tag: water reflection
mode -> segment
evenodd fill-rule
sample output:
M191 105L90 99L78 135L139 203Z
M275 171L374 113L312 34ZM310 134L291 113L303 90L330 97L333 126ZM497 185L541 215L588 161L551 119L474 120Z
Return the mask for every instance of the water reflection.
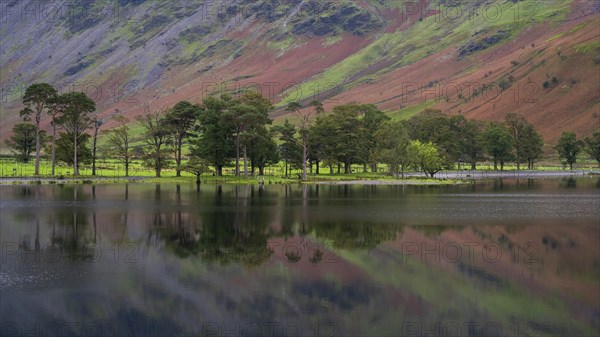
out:
M136 335L223 335L223 325L241 336L243 328L258 325L266 336L269 321L277 324L271 335L285 335L283 328L297 325L305 337L319 328L320 335L422 335L455 324L475 335L485 335L483 326L492 321L508 336L517 325L535 336L594 335L600 326L600 259L598 217L598 179L502 181L481 185L455 186L320 186L298 185L238 186L152 185L0 186L0 231L3 243L0 282L3 333L14 332L13 328L68 319L81 322L101 322L113 326L136 326ZM86 335L83 331L72 328L70 335Z

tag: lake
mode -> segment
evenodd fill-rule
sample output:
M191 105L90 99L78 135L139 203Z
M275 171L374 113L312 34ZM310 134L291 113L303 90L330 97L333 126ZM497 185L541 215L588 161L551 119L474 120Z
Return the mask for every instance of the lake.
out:
M600 318L600 178L580 177L526 180L505 179L471 185L435 186L287 185L235 186L154 184L102 185L0 185L0 234L1 238L0 301L1 335L6 336L456 336L599 336Z

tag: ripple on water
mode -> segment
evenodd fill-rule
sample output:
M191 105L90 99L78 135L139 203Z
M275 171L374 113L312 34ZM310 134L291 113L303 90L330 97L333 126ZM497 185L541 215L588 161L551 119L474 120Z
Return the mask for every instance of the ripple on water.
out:
M21 289L29 287L33 287L42 285L50 281L54 281L60 278L58 274L52 273L48 271L33 272L25 273L20 273L15 270L9 270L11 269L0 272L0 290L15 289Z

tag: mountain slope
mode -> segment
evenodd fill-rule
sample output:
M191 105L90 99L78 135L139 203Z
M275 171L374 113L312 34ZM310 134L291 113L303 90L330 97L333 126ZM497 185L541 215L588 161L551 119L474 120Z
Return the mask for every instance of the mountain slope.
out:
M18 118L20 94L30 83L42 81L51 83L63 90L84 90L98 102L98 108L105 117L117 112L133 117L146 110L170 106L183 99L198 102L207 95L223 92L238 93L248 87L257 87L277 104L276 119L285 117L283 107L287 101L298 100L306 103L314 99L324 100L327 106L354 101L377 104L396 118L407 118L425 108L436 108L450 114L460 114L479 119L501 119L508 112L523 113L540 128L547 141L553 142L562 130L571 129L584 136L600 126L599 112L600 20L600 1L547 1L489 0L480 2L439 0L408 2L367 0L347 1L290 0L284 1L188 1L174 2L131 0L83 2L70 7L25 0L3 3L0 31L0 80L3 84L0 138L5 138Z

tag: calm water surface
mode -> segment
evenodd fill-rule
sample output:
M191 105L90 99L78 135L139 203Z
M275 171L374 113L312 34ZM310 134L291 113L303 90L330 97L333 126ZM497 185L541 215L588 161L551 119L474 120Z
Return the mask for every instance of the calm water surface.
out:
M2 336L421 336L599 336L600 324L600 179L589 178L506 181L465 186L436 187L414 186L298 186L267 185L262 189L252 186L174 185L169 184L0 186L0 316Z

